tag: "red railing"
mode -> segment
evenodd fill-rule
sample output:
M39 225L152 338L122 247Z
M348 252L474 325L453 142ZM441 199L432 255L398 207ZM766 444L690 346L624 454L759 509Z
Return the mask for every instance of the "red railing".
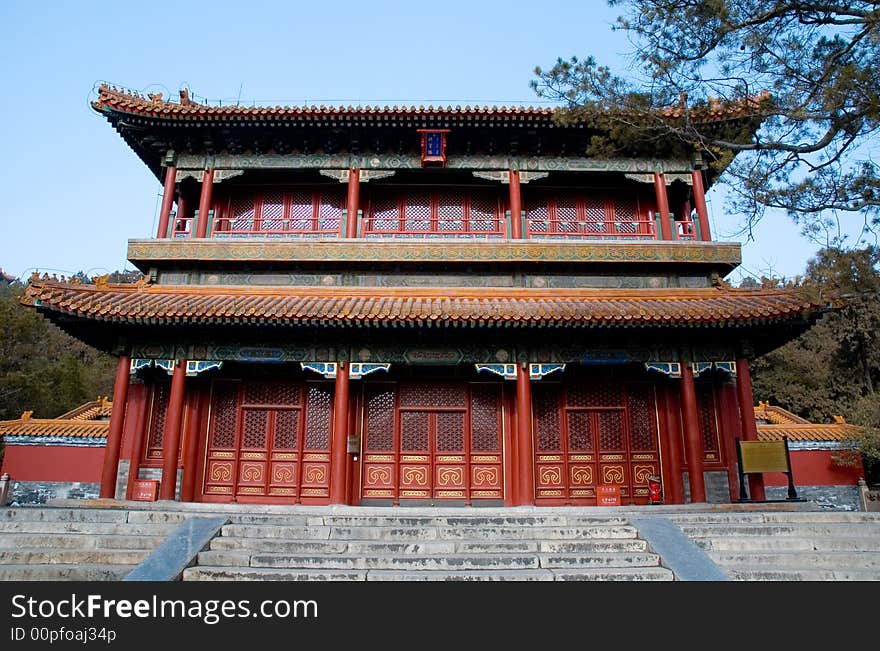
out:
M263 236L270 237L286 237L329 236L335 237L339 236L342 214L332 217L317 216L282 219L265 219L216 217L212 220L211 229L211 236L220 238L225 237Z
M525 217L525 231L528 239L559 238L600 239L657 239L655 221L650 212L631 218L615 218L596 220L542 216Z
M676 240L697 240L696 222L687 220L674 220L675 227L675 231L674 235Z
M172 238L186 238L194 236L193 229L195 222L194 217L173 217L170 221L170 232L169 236Z
M423 193L411 196L387 196L371 200L361 224L360 235L367 238L387 237L394 238L479 238L501 239L506 235L506 225L499 200L486 193L452 192Z

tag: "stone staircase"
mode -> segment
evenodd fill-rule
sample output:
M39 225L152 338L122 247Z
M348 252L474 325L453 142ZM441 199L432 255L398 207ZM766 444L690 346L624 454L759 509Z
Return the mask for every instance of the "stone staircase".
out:
M73 500L51 507L0 508L0 580L120 580L188 518L207 515L227 517L229 521L183 573L184 581L229 580L335 580L339 581L446 580L674 580L668 559L661 559L640 535L632 519L667 517L734 580L817 581L880 580L880 513L840 512L806 508L699 506L614 507L601 509L545 508L501 509L306 507L115 502L99 504Z
M829 511L807 511L781 512L750 512L669 514L670 518L733 579L746 581L880 581L880 513Z
M433 515L428 509L406 516L399 510L369 514L279 515L230 515L231 521L199 556L196 565L184 570L184 581L241 580L429 581L434 580L596 580L673 580L672 572L660 566L660 558L651 552L625 517L593 517L582 514L513 515L499 510L490 514L483 508L473 513L460 510L455 514Z
M0 581L47 581L70 580L90 581L119 580L147 557L177 526L177 519L170 520L161 512L115 510L96 508L49 508L22 507L0 509Z

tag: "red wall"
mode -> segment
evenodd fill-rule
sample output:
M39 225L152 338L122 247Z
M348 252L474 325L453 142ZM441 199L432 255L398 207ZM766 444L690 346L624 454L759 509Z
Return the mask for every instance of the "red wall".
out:
M857 467L835 465L832 460L833 451L827 450L791 450L790 454L794 486L837 485L857 485L858 479L864 476L864 471L860 463ZM764 475L765 486L787 486L787 476L780 473L768 473Z
M47 446L32 446L6 445L1 472L8 473L11 480L30 481L61 481L84 482L100 482L105 447Z

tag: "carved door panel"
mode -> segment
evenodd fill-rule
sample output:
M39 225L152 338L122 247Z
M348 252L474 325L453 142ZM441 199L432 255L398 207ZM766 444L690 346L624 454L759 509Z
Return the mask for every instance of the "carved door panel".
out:
M658 439L653 385L646 383L573 383L569 385L547 382L533 386L533 411L535 443L535 467L536 497L539 503L562 504L595 504L597 484L619 485L624 503L647 503L647 476L660 473Z
M503 498L502 445L502 391L500 383L366 383L364 387L362 497L367 498L461 500Z
M329 385L317 383L242 383L217 381L214 386L203 483L203 498L209 501L228 501L288 503L303 502L325 503L329 497L329 447L332 395Z

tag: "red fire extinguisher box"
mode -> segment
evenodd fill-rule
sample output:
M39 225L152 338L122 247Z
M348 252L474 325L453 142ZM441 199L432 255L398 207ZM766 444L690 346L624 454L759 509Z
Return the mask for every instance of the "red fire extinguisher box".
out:
M136 480L134 484L132 495L132 499L136 501L156 501L158 497L158 488L159 482L155 480Z

